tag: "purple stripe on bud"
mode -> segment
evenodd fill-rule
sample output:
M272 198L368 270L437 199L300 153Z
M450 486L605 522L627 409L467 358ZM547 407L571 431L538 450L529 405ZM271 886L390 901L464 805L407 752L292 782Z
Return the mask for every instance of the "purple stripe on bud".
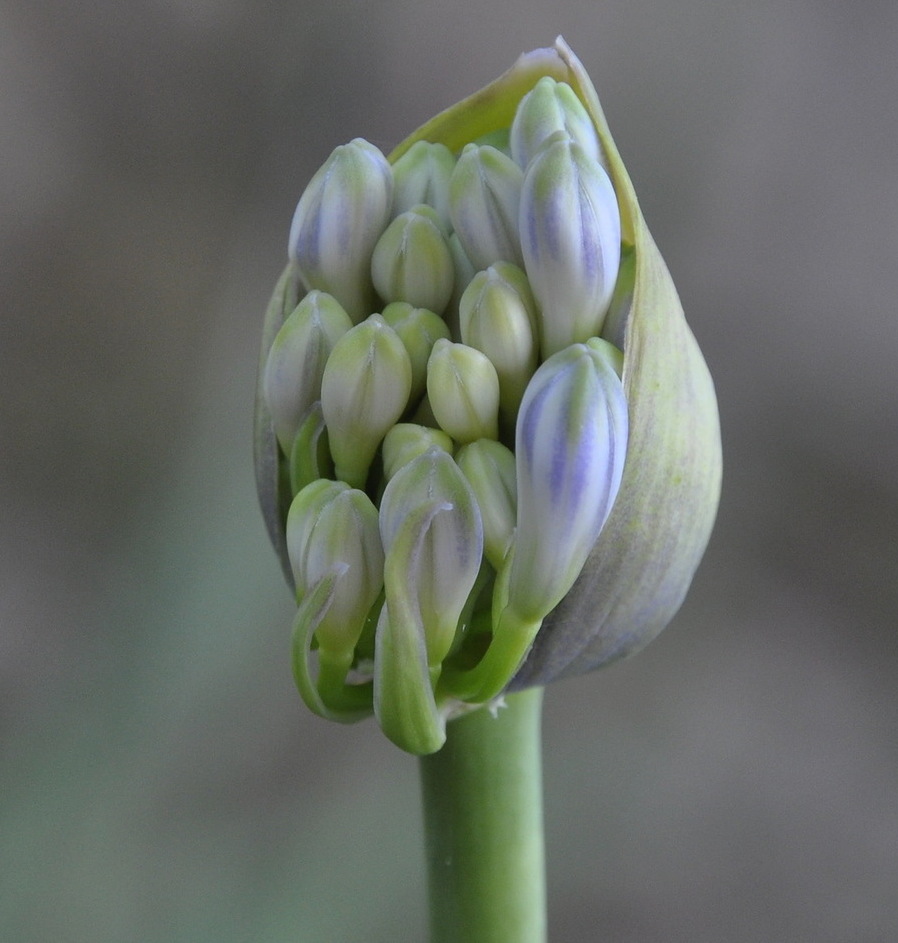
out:
M313 177L298 203L292 223L288 243L288 256L298 264L305 286L329 292L344 306L355 324L373 310L374 296L370 273L370 260L375 244L389 221L393 195L392 171L385 157L376 147L360 138L335 149L325 163Z
M513 561L510 570L509 603L522 618L541 619L561 600L576 579L612 509L622 478L628 435L627 405L621 383L608 358L584 344L576 344L555 355L538 369L526 391L519 414L516 437L518 509Z
M614 189L605 170L564 132L556 132L530 163L524 179L520 211L520 228L525 269L533 292L542 310L540 333L543 357L547 358L573 343L580 343L599 334L613 293L620 262L620 216Z

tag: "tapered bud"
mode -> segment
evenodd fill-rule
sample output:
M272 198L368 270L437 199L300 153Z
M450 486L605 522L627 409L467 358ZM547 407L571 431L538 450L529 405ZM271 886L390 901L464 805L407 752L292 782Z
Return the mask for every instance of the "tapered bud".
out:
M412 423L399 423L391 428L383 442L382 453L385 478L389 481L402 468L421 455L433 449L444 451L451 456L453 449L453 443L451 437L441 430Z
M498 261L507 261L523 264L518 230L519 208L523 175L521 170L509 157L493 147L470 144L464 149L453 172L450 187L450 214L454 228L468 257L477 270L483 269Z
M520 223L525 272L541 309L541 351L544 359L572 344L599 334L613 293L619 267L621 231L617 198L607 172L564 132L559 132L546 142L528 166L522 190Z
M456 161L452 153L445 145L419 141L393 165L394 191L392 215L397 216L419 204L426 204L435 210L444 224L444 228L449 228L449 183Z
M618 377L622 379L624 362L623 352L608 340L599 337L589 338L585 345L601 357L606 360Z
M401 469L388 483L381 502L380 531L386 552L385 575L386 600L376 632L374 709L383 730L396 744L413 753L428 753L440 748L445 737L444 720L435 702L434 685L439 676L441 663L453 646L458 632L464 632L463 616L480 569L483 546L482 526L476 500L465 478L449 454L434 448Z
M608 358L587 345L574 345L548 359L537 371L522 401L516 433L517 487L517 523L509 582L509 604L521 619L540 620L563 598L579 575L614 504L621 483L628 440L627 404L620 379Z
M499 380L495 368L486 356L474 348L440 339L435 345L428 364L427 389L430 406L439 425L458 442L471 442L479 438L498 438Z
M289 456L300 425L314 402L320 399L322 378L326 361L338 339L352 327L352 320L334 297L316 289L307 294L286 320L274 339L263 371L262 388L278 440L285 455Z
M473 489L480 509L483 523L485 557L496 571L500 570L512 540L516 523L517 505L516 465L514 453L504 445L494 440L482 439L463 446L456 456L457 463Z
M387 485L380 506L380 533L388 556L403 544L410 555L410 568L396 585L387 585L387 605L395 604L399 594L413 598L423 624L430 667L437 667L450 649L464 607L479 570L483 545L481 516L472 489L449 453L439 448L432 448L400 469ZM416 515L414 509L430 508L428 514Z
M341 303L356 324L374 310L374 297L370 271L371 254L389 220L393 196L393 180L391 168L381 152L367 141L356 139L348 144L337 147L312 179L300 200L293 219L288 244L289 259L295 260L307 289L317 288L329 292Z
M379 315L373 315L341 337L335 346L325 367L322 384L321 402L337 477L355 487L363 488L374 456L383 438L407 407L411 384L411 365L407 351L398 336Z
M505 424L513 428L519 405L525 389L537 366L539 345L537 333L538 311L524 271L510 263L497 263L474 277L462 297L459 306L460 331L462 342L483 352L494 366L498 377L500 393L500 413Z
M581 146L587 158L601 163L601 150L596 130L583 104L568 84L546 76L537 82L533 89L522 99L517 109L510 133L510 145L512 157L520 167L525 169L545 142L556 132L562 131Z
M379 533L378 511L365 493L339 482L321 480L311 484L298 493L291 506L287 521L287 543L299 600L330 573L337 573L334 591L325 615L317 625L315 635L321 657L348 668L367 616L383 585L384 554Z
M401 339L409 355L412 369L412 379L410 401L417 401L424 392L426 384L427 364L433 347L438 339L449 339L450 333L445 321L432 311L424 308L417 308L406 302L393 302L384 309L382 317Z
M372 257L372 274L375 286L381 298L388 302L401 301L442 314L452 294L454 278L454 266L441 222L433 209L422 205L405 212L392 221L376 244Z

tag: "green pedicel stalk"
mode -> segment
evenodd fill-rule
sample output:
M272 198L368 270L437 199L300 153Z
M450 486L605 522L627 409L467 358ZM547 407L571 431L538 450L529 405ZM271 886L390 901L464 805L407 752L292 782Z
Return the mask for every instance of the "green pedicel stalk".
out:
M545 943L546 918L540 739L542 688L535 688L507 697L506 704L494 713L481 709L447 724L447 741L441 750L420 759L429 879L432 943Z

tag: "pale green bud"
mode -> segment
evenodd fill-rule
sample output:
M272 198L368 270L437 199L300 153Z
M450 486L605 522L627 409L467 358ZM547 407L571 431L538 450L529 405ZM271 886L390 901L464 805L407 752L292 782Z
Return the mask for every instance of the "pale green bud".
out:
M410 401L414 402L422 396L426 387L427 364L434 344L440 339L448 339L450 335L449 329L444 320L432 311L425 308L417 308L406 302L394 302L385 307L382 314L383 318L401 339L409 354L412 370L412 379Z
M601 162L601 150L595 128L583 104L568 84L546 76L537 82L533 89L523 98L518 106L510 133L511 155L520 167L525 168L543 145L555 132L563 131L582 147L586 156L591 160Z
M519 210L523 173L511 158L492 147L471 144L464 149L453 172L450 187L450 214L454 228L469 259L479 271L498 261L523 263L519 235Z
M432 449L440 450L452 455L453 443L451 437L441 430L413 423L398 423L390 429L383 442L382 451L385 478L389 480L393 478L397 471L421 455Z
M542 364L527 389L518 417L515 448L517 467L517 524L508 587L508 604L519 619L540 621L565 595L576 580L613 507L621 483L628 440L627 404L620 379L607 353L583 344L571 345Z
M392 221L374 247L371 263L372 278L378 293L386 302L405 301L416 307L426 308L441 315L453 294L454 266L441 221L432 208L421 205L403 213Z
M562 131L547 141L528 166L522 191L520 225L525 268L532 289L541 309L541 351L544 359L572 344L599 335L613 293L619 267L621 231L617 198L607 173Z
M435 210L447 229L449 222L449 183L456 161L452 153L445 145L419 141L393 165L394 189L392 215L397 216L419 204L429 205Z
M494 366L498 377L500 392L500 413L505 425L513 428L521 398L538 364L537 307L524 272L510 263L497 263L473 278L461 299L459 308L460 328L462 342L483 352Z
M459 624L480 571L483 544L482 522L472 490L450 455L434 448L400 469L387 485L381 502L380 527L385 552L385 600L376 634L374 690L374 709L384 733L401 747L415 753L430 753L443 745L445 720L436 706L434 687L443 661L464 626Z
M325 367L322 384L321 402L337 477L355 487L363 488L374 456L384 436L400 417L407 406L411 384L411 363L404 344L380 315L373 315L341 337L335 346Z
M313 403L320 398L324 366L336 341L352 327L352 320L334 297L316 289L307 294L286 320L274 339L263 371L262 388L278 440L285 455L289 456L299 427Z
M461 446L455 460L473 489L480 509L483 525L485 556L496 571L500 570L512 540L516 523L517 505L516 465L514 453L500 442L487 439L483 439Z
M380 504L380 533L387 556L407 540L412 564L397 587L387 586L387 604L395 603L394 591L412 594L423 623L430 667L438 667L451 647L461 614L479 571L483 546L482 521L477 503L470 485L449 453L436 446L399 469L387 485ZM416 515L415 510L429 508L428 514Z
M375 308L370 270L371 254L389 219L393 196L393 180L391 168L381 152L372 144L358 138L348 144L337 147L312 179L300 200L293 219L288 244L289 259L295 260L307 289L317 288L329 292L341 303L356 324Z
M624 358L623 351L606 339L599 337L589 338L585 345L598 354L606 360L620 379L623 375Z
M499 381L495 367L482 352L466 345L439 339L434 346L428 365L427 382L428 399L434 415L441 428L460 443L471 442L481 438L498 438Z
M384 554L379 533L378 511L365 493L339 482L321 480L311 484L298 493L291 506L286 525L287 545L300 601L320 580L332 573L338 576L326 613L316 627L315 634L321 658L344 665L344 672L352 663L354 650L370 609L380 593L383 583Z

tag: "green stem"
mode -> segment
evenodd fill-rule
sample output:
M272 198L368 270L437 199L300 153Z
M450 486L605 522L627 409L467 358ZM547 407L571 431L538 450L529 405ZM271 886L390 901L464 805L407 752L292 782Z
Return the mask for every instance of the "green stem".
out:
M546 943L546 920L540 736L542 689L536 688L508 696L495 718L487 707L448 723L446 743L440 751L420 758L429 880L432 943Z

